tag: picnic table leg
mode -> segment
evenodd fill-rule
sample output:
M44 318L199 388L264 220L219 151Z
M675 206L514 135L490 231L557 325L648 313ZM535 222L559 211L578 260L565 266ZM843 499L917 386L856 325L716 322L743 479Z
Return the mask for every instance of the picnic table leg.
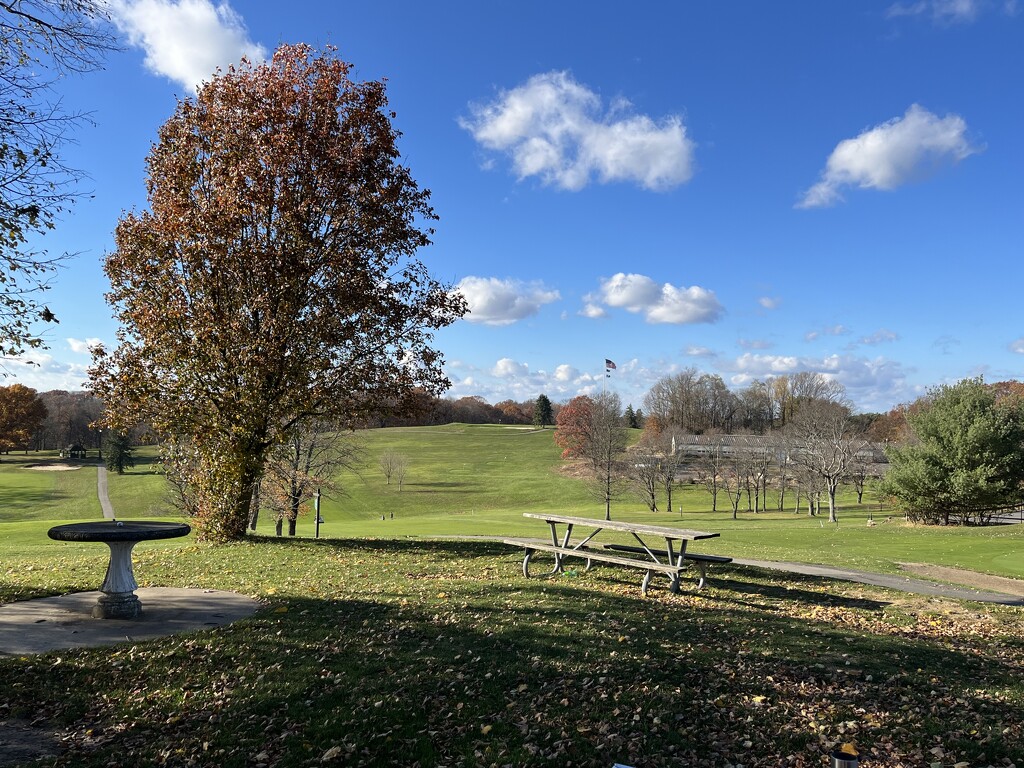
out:
M705 586L706 576L706 567L704 562L699 560L695 561L699 568L700 574L697 585L697 589L701 589Z
M529 563L536 550L530 548L526 548L523 564L523 571L524 577L529 578ZM560 570L561 566L560 558L556 554L556 560L555 565L549 575L552 575L556 573Z
M566 530L563 537L563 541L559 544L556 525L555 521L548 521L550 529L553 546L558 547L566 548L570 539L573 527L571 523L566 525ZM558 552L554 553L555 561L555 566L551 573L553 574L559 572L562 568L562 557Z
M522 568L523 572L525 578L529 578L529 562L535 550L529 548L525 548L525 555Z
M650 582L653 576L654 572L651 570L647 570L644 578L642 584L642 594L646 596Z
M684 564L685 556L686 542L685 538L680 540L680 550L677 556L674 552L673 540L666 536L666 548L669 564L682 568ZM680 593L680 573L678 570L667 575L671 584L669 588L672 593Z

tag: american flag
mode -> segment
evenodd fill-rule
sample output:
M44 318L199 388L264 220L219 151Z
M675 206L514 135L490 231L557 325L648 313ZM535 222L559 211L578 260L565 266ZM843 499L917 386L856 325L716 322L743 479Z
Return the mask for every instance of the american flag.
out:
M612 361L606 358L605 362L605 366L607 370L617 369L616 368L616 364Z

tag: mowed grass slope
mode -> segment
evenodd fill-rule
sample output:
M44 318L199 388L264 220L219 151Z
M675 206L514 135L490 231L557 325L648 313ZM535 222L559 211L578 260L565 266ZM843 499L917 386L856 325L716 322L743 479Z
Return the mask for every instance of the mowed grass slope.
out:
M365 463L357 473L343 472L337 477L342 493L323 498L320 537L400 538L404 537L547 536L543 523L523 518L523 512L550 512L602 518L605 508L576 473L568 472L553 439L554 431L509 426L452 424L447 426L369 430L356 434L365 449ZM697 544L702 551L744 558L831 564L882 572L898 572L900 563L915 562L963 568L1024 579L1024 525L979 528L912 526L886 508L870 491L861 506L850 488L841 493L838 526L807 515L805 505L794 513L795 494L790 490L781 513L773 496L766 512L748 512L745 497L734 520L727 497L720 493L717 512L711 510L711 497L701 485L678 485L673 496L673 511L650 512L635 496L625 493L612 504L615 518L675 525L720 533L721 538ZM0 522L39 520L37 528L27 527L25 535L8 533L25 543L53 522L100 518L94 463L71 472L39 472L30 465L57 460L56 456L5 456L0 465ZM108 472L109 495L118 518L129 519L176 515L153 448L138 449L135 467L122 476ZM409 462L404 484L387 484L377 460L386 449L402 454ZM307 510L296 526L299 537L314 536L314 517ZM266 509L261 515L259 533L272 535L275 523Z
M70 520L103 517L97 494L97 474L95 465L90 462L64 461L53 452L3 455L0 461L0 523L37 519ZM69 466L75 468L68 470L46 471L53 466Z
M365 521L382 516L436 518L504 515L509 511L541 511L593 509L597 506L583 484L558 472L560 452L553 440L554 430L491 425L452 425L440 427L399 428L356 433L366 448L366 465L357 476L347 472L338 479L347 496L328 501L323 510L345 521ZM387 449L403 455L409 464L401 490L394 478L388 486L377 460Z

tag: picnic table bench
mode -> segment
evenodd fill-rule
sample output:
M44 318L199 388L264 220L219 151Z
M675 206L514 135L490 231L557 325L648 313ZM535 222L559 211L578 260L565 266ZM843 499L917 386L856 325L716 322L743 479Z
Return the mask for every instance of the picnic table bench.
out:
M550 514L524 513L525 517L543 520L549 525L551 535L550 544L541 539L521 538L505 538L504 543L523 547L525 551L523 566L524 576L529 577L529 563L534 554L539 551L554 553L555 561L551 574L562 571L564 557L579 557L587 561L585 570L589 571L595 561L639 569L646 572L642 584L642 591L645 595L655 572L667 575L670 591L678 593L681 573L690 561L697 564L700 572L697 588L702 588L706 584L706 564L731 562L731 558L687 552L687 542L718 537L719 533L713 533L648 524L585 518ZM604 530L629 533L640 545L626 545L614 542L595 542L595 537ZM578 526L591 532L573 543L573 529ZM665 540L663 548L649 546L645 537ZM625 555L647 555L646 558ZM558 526L564 526L560 536Z

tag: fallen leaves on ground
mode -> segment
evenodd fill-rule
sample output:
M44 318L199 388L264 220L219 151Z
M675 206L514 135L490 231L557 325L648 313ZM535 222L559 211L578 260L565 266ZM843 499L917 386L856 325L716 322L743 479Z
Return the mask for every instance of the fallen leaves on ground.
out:
M183 554L174 560L151 556L146 568L166 580L272 595L274 602L254 618L219 629L147 643L0 660L1 718L28 714L62 730L65 749L54 765L282 766L335 765L457 766L587 765L821 767L831 752L852 743L871 768L968 765L1009 767L1024 754L1024 656L1019 609L904 596L857 586L740 568L719 568L709 589L672 596L659 583L644 600L635 575L606 567L568 579L521 578L517 554L489 542L357 542L252 544Z

